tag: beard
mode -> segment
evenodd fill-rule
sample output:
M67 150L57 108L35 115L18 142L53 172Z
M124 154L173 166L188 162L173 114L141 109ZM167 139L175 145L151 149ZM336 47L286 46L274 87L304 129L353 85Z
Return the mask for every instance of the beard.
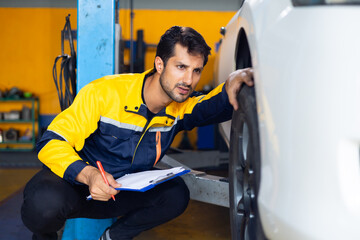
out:
M187 100L193 91L192 87L183 83L178 83L171 89L169 82L167 82L163 75L165 71L163 71L160 76L160 84L163 90L172 100L176 102L181 103ZM189 89L189 93L185 95L181 94L176 94L175 91L177 87L184 87Z

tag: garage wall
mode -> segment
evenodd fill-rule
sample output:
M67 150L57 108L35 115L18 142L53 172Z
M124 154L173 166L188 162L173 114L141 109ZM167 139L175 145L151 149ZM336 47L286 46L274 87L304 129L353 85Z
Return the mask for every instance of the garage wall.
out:
M9 89L14 86L18 87L22 90L32 92L40 98L40 114L58 114L60 110L55 86L52 77L52 69L55 57L61 54L61 32L65 23L65 16L70 13L72 26L76 29L76 9L38 8L0 8L0 26L1 31L0 44L0 90Z
M16 86L23 90L32 92L40 98L40 112L43 117L42 125L46 125L48 116L52 117L60 112L56 90L52 77L52 68L55 57L61 53L60 31L64 28L65 16L70 13L72 28L76 29L77 18L76 1L72 0L55 1L51 0L37 0L33 1L23 0L14 1L8 0L0 0L0 23L1 27L0 50L0 91ZM240 5L240 0L217 1L213 0L191 0L175 1L157 0L135 0L134 5L134 36L138 29L144 29L144 39L146 43L157 44L161 35L170 27L174 25L191 26L202 34L213 51L203 75L198 89L212 80L212 68L214 61L214 53L215 44L220 38L219 29L229 21ZM130 20L129 1L120 1L120 9L119 20L122 27L122 34L124 39L130 39ZM151 69L155 55L155 49L150 49L146 54L145 67Z

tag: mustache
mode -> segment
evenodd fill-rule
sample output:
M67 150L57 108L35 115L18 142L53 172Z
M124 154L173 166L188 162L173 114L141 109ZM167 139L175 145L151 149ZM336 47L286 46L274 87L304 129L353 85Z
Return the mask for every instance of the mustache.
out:
M187 85L184 83L178 83L177 82L176 87L181 87L188 88L191 92L192 90L192 89L191 85Z

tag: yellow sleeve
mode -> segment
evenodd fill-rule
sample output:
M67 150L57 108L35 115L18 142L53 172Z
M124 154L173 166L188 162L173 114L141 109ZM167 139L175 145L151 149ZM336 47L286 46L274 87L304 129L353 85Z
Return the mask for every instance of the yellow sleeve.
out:
M101 96L98 92L95 84L90 83L81 89L75 99L72 105L57 116L51 123L38 144L38 154L39 160L52 170L57 175L71 182L74 182L77 175L87 164L83 161L76 152L81 150L83 148L86 138L97 129L97 125L100 118L102 108L100 107L103 102Z

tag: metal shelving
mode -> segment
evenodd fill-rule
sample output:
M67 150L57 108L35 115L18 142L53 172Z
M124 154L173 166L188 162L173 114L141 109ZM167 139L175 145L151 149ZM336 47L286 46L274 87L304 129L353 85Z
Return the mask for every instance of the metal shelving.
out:
M14 120L8 120L0 119L0 128L2 128L1 125L10 124L12 128L16 128L15 124L16 125L30 125L32 134L31 140L6 141L5 142L4 135L0 144L0 151L31 151L34 149L36 142L36 129L39 129L39 102L38 98L0 98L0 104L4 104L12 102L19 104L23 103L27 103L27 104L31 103L31 119L27 120L18 119ZM19 112L21 109L19 107Z

